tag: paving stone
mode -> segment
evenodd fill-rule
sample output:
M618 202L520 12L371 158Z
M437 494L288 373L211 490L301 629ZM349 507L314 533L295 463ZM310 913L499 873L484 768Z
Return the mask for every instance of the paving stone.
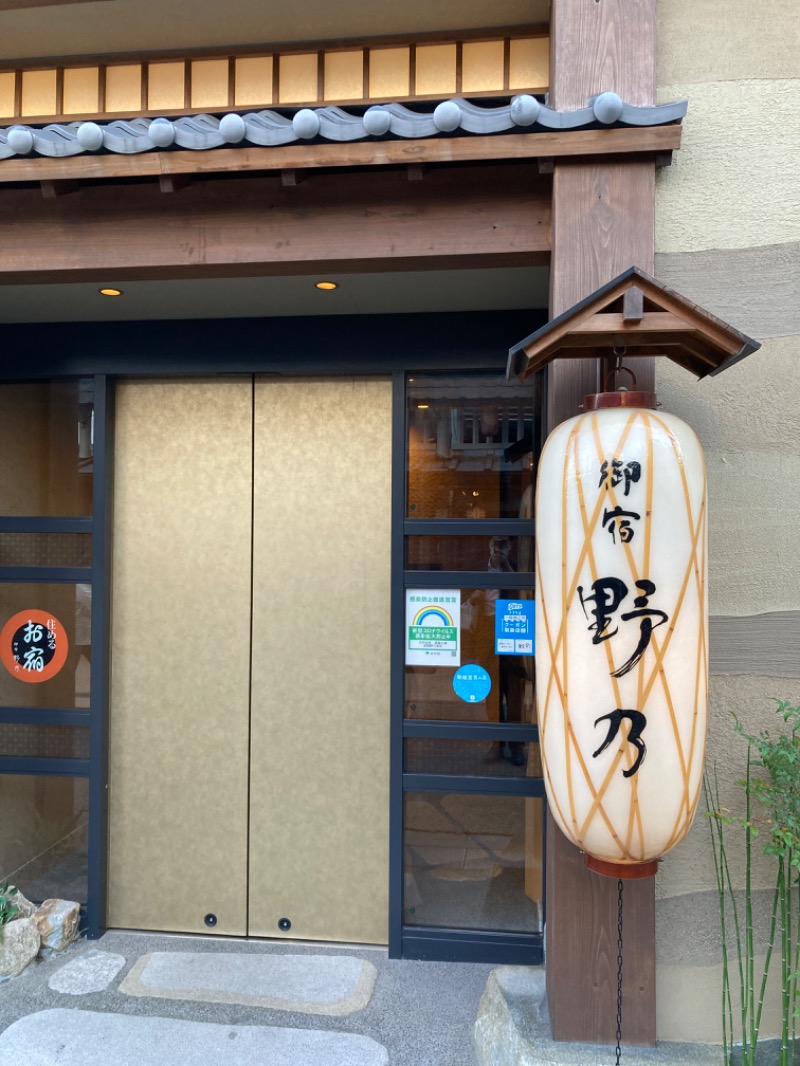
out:
M369 1002L374 989L377 972L373 964L352 956L272 954L160 952L142 956L119 987L127 995L246 1005L330 1016L345 1016L364 1009Z
M10 1026L0 1037L0 1066L123 1066L195 1066L199 1063L222 1063L229 1066L388 1066L387 1050L371 1038L349 1034L263 1026L236 1026L153 1017L140 1017L64 1009L51 1009L27 1016Z
M104 952L94 951L85 954L65 964L49 979L48 986L51 990L70 995L83 995L103 991L108 987L125 964L125 956Z

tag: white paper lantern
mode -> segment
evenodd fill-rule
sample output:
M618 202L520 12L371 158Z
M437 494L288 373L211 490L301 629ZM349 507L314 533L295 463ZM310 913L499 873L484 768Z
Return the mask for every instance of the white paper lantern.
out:
M536 514L536 683L544 777L550 808L559 827L587 856L587 865L607 875L646 876L655 872L655 860L680 842L690 829L701 787L707 718L708 623L706 569L707 547L706 482L702 450L693 430L673 415L644 407L611 406L589 411L558 426L547 440L539 467ZM625 393L601 394L605 403L625 403Z

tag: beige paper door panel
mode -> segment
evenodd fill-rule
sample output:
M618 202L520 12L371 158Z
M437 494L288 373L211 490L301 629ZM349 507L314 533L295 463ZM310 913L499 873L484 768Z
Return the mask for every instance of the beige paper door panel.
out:
M111 716L110 721L110 819L109 922L110 926L210 933L203 920L209 912L218 916L217 933L246 933L247 783L249 693L252 382L242 381L160 381L123 383L117 390L114 508Z
M111 695L109 925L206 933L205 914L218 916L213 932L381 943L387 940L389 731L390 381L341 379L255 382L244 380L135 382L119 386L117 397Z
M387 939L389 727L390 470L391 383L387 380L308 380L255 382L254 564L250 888L250 934L385 944ZM289 919L292 928L281 934L280 919Z

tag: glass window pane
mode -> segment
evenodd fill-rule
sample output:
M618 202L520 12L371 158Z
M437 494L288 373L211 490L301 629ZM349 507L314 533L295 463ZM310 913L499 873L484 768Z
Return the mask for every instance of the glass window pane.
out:
M26 775L0 775L0 809L4 813L0 830L0 884L7 879L34 902L57 897L86 904L88 855L87 840L88 814L88 778Z
M67 382L48 382L29 384L3 384L0 391L0 516L89 516L92 512L93 425L94 403L92 378Z
M31 583L0 583L0 706L40 708L88 708L90 699L91 621L91 586L87 584Z
M91 557L91 543L92 539L90 534L65 534L27 533L0 533L0 566L12 567L90 567L92 562Z
M542 872L542 801L536 798L428 793L406 793L404 800L404 923L492 931L539 932L541 928Z
M542 769L538 742L519 741L420 738L409 738L404 741L404 771L410 773L444 774L498 777L542 777Z
M483 537L460 536L410 536L406 538L406 558L405 569L410 570L514 572L533 572L533 537L512 537L497 535L488 535Z
M497 375L415 376L407 385L408 451L407 515L411 518L528 518L532 516L532 470L539 451L541 388L539 377L523 384Z
M89 728L57 725L40 725L24 723L0 723L0 756L13 757L44 758L89 759Z
M506 599L531 601L534 596L532 590L467 589L455 590L460 600L460 664L475 664L484 667L492 681L490 691L484 699L467 703L457 695L452 684L457 666L432 666L406 665L405 670L405 714L406 718L525 724L534 722L534 659L532 655L495 654L496 607L499 600Z

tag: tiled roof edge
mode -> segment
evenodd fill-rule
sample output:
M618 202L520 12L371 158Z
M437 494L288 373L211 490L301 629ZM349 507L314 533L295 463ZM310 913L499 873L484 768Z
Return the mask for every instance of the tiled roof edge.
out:
M440 102L432 112L415 111L400 103L379 104L354 113L336 106L298 109L291 118L270 109L249 113L227 113L220 118L206 113L193 116L119 119L104 123L81 121L37 127L19 124L0 130L0 159L33 154L50 157L62 157L103 150L129 155L174 146L184 149L203 150L243 143L260 146L275 146L316 139L335 142L347 142L392 135L402 138L422 138L459 131L475 134L490 134L517 128L531 130L570 130L595 126L653 126L679 122L687 112L687 101L643 107L625 103L616 93L606 92L592 99L587 107L569 111L554 111L531 95L518 95L505 105L481 107L459 98Z

